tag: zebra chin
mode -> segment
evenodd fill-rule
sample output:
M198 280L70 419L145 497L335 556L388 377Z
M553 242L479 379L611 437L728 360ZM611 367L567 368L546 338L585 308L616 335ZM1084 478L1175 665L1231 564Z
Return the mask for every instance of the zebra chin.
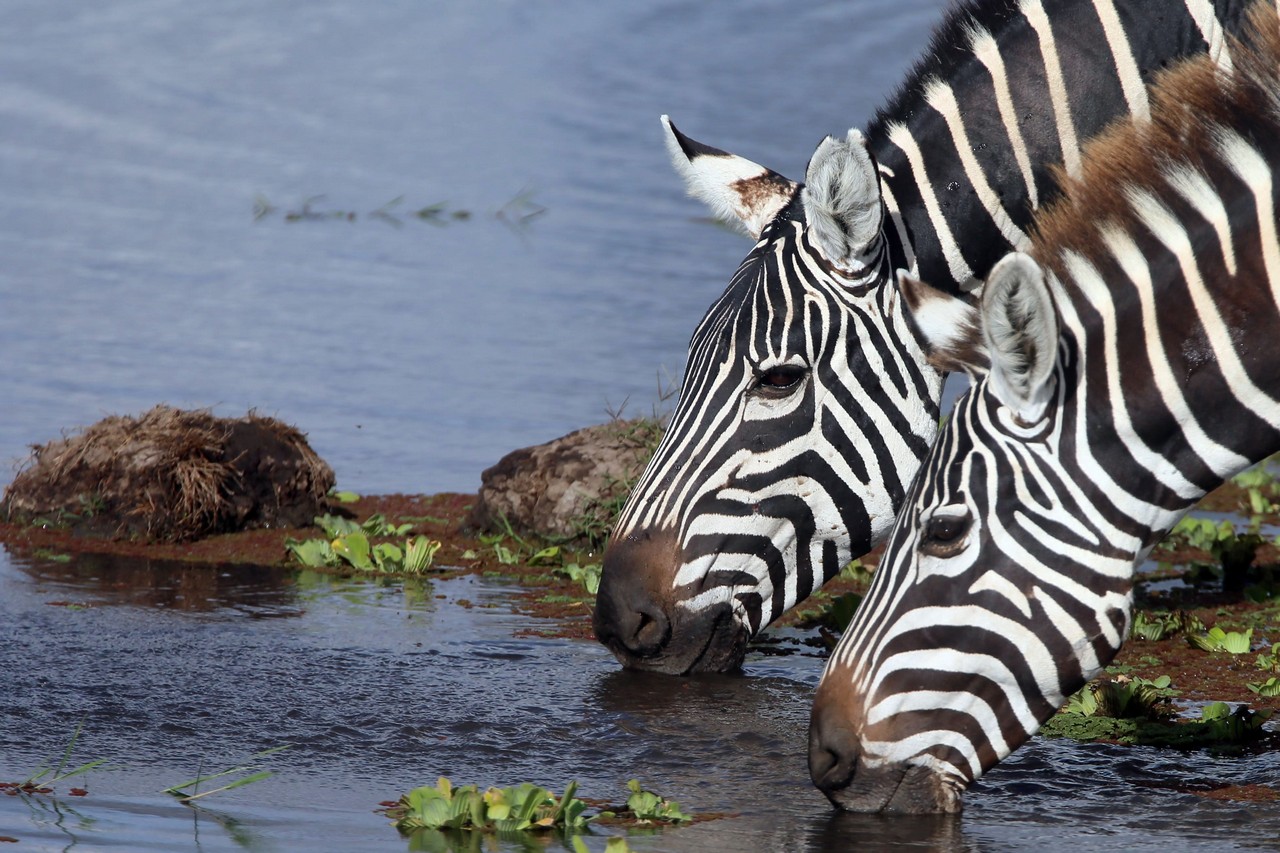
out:
M592 624L597 639L610 650L625 668L682 676L700 672L730 672L741 668L751 634L750 628L741 621L729 601L693 608L683 606L688 591L674 589L673 578L680 565L678 541L673 533L653 529L636 532L611 542L604 556L602 575Z
M966 782L952 773L945 772L940 763L928 756L898 761L868 760L852 721L822 703L821 686L810 725L808 764L812 781L836 807L849 812L916 814L959 813L962 809L962 796Z

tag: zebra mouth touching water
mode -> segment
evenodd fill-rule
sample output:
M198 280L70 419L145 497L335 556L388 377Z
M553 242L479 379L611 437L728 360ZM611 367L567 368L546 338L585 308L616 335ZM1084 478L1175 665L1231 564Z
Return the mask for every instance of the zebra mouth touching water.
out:
M647 531L627 537L610 548L610 561L618 569L604 573L597 596L593 625L597 637L626 668L676 675L737 670L741 665L752 633L745 608L734 596L734 579L721 572L713 573L717 580L711 584L704 580L684 586L658 587L649 583L655 573L626 570L631 566L643 566L657 559L672 560L677 549L675 534ZM733 573L744 576L754 586L756 577L745 573Z

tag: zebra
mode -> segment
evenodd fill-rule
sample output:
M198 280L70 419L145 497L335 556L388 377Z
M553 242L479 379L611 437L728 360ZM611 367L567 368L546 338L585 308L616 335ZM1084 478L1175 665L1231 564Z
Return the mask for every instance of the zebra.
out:
M1050 164L1063 163L1068 176L1080 173L1079 144L1119 115L1147 116L1146 81L1162 66L1186 54L1207 53L1230 68L1225 36L1239 25L1244 0L967 0L952 11L933 35L931 47L865 131L822 141L806 169L806 185L685 136L664 116L667 146L692 195L741 226L757 243L692 334L682 392L663 439L619 515L606 551L594 618L594 633L626 667L676 674L737 669L749 639L885 538L914 471L935 438L944 373L928 363L923 346L907 324L892 273L904 267L955 295L974 290L994 262L1010 248L1024 248L1031 213L1059 192Z
M967 370L973 379L914 480L866 598L829 660L815 696L810 722L809 765L813 781L836 806L855 811L959 812L965 787L1031 737L1064 701L1111 661L1129 632L1134 569L1196 501L1229 477L1280 449L1280 369L1272 343L1280 332L1280 218L1280 23L1274 6L1259 5L1252 14L1253 32L1233 48L1234 69L1222 73L1207 59L1187 60L1156 84L1151 124L1120 126L1088 147L1082 173L1059 203L1040 213L1030 254L1014 253L994 265L977 307L902 275L903 295L938 359Z

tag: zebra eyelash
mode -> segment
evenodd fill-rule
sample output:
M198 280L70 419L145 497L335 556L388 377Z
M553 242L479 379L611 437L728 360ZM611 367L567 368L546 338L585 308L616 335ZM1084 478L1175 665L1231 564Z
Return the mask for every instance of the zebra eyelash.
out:
M936 508L926 518L922 518L920 526L919 549L922 553L935 557L944 558L954 556L965 549L973 522L973 514L966 504L954 504Z
M808 366L797 364L779 364L764 368L758 368L749 393L774 399L779 399L789 396L802 388L809 373Z

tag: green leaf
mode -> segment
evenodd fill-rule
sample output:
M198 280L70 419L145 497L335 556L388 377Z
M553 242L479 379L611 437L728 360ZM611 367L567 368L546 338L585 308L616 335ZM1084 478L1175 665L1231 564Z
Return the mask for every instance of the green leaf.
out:
M560 547L552 545L542 549L533 554L528 561L529 565L538 565L553 561L559 558L560 551Z
M1247 653L1251 650L1252 638L1252 629L1248 629L1242 633L1234 632L1228 632L1222 644L1224 650L1229 653L1234 654L1242 654Z
M341 503L353 503L360 500L360 495L352 491L335 491L329 496Z
M1273 677L1264 682L1254 683L1247 683L1246 687L1251 691L1263 698L1273 698L1280 697L1280 678Z
M412 573L421 573L426 570L432 565L435 555L442 545L439 541L432 540L425 536L419 536L406 542L406 553L404 561L404 571Z
M1203 707L1201 713L1201 719L1205 721L1224 719L1230 715L1230 708L1226 703L1220 702L1213 702Z
M312 567L322 567L336 565L339 561L329 542L325 540L316 539L301 541L286 539L286 550L304 565Z
M399 570L404 564L404 552L397 546L391 543L381 543L372 547L373 559L378 569L385 572Z
M330 540L359 531L361 527L349 519L339 516L327 514L313 518L313 523L322 529Z
M333 540L332 547L334 552L353 566L360 569L369 570L374 568L371 558L371 550L367 536L362 532L356 531Z

